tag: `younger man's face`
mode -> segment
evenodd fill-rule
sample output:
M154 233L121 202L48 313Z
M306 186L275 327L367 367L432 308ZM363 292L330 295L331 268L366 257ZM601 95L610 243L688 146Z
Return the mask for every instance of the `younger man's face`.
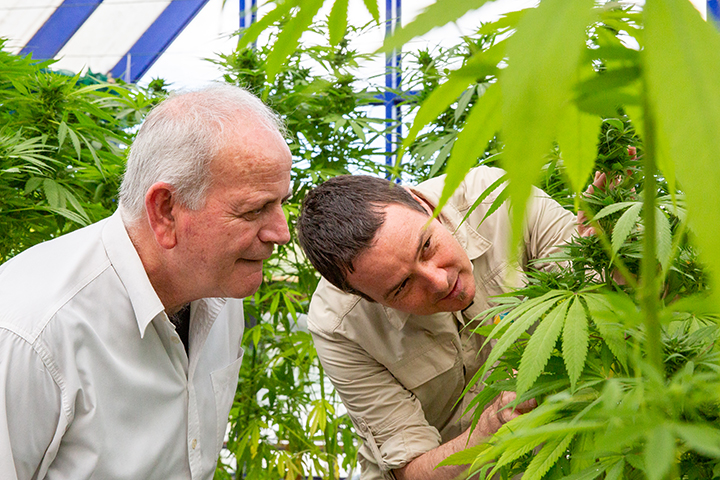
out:
M346 277L351 286L381 304L401 311L421 315L427 315L443 311L458 311L464 309L472 302L475 292L475 284L470 261L466 253L446 228L436 218L427 226L428 216L404 206L392 204L385 207L385 221L376 234L373 245L352 262L355 270Z

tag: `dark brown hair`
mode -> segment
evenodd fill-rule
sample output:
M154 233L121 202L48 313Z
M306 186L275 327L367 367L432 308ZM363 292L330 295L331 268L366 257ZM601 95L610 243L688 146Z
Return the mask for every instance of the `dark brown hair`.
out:
M299 242L307 257L321 275L334 285L345 292L357 294L369 300L367 296L353 289L347 282L347 275L354 271L353 262L359 254L372 246L375 236L385 219L384 207L391 204L403 205L413 210L428 214L421 204L404 188L382 178L360 175L343 175L328 180L307 194L303 202L297 229Z

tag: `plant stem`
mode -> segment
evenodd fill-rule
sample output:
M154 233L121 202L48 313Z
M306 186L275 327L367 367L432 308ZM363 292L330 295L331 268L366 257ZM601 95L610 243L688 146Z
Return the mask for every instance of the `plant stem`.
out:
M661 333L658 312L658 273L656 257L656 242L655 201L657 187L655 178L656 170L655 158L656 154L656 128L650 106L646 94L644 98L645 128L644 182L643 213L645 229L643 239L643 252L641 269L642 277L640 294L646 332L646 350L649 363L662 373L663 364L662 360Z

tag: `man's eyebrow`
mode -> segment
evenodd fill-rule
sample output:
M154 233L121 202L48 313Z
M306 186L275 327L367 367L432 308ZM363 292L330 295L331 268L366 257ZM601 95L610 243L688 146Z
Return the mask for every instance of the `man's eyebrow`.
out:
M430 234L430 228L424 228L419 238L418 244L415 255L413 258L417 259L420 255L427 238ZM391 295L406 281L406 277L403 277L398 283L390 288L383 296L384 300L388 301Z

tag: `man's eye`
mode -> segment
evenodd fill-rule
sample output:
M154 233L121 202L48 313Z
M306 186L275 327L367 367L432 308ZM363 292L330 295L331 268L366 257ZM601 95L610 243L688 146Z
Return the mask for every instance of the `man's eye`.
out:
M410 279L405 279L399 287L395 292L395 297L399 296L406 286L409 280Z
M422 248L423 253L425 253L430 250L431 242L431 238L428 238L424 244Z
M255 219L261 215L264 209L260 207L260 209L253 210L245 213L243 216L245 219L250 220Z

